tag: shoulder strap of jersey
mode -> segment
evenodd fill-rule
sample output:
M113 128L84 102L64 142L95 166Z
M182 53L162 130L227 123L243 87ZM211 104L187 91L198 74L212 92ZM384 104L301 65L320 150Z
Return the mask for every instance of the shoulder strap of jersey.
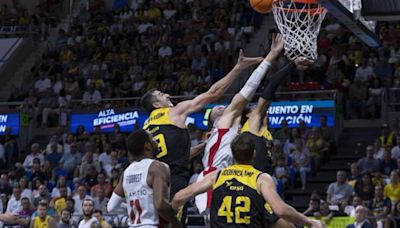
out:
M173 125L172 121L170 119L168 113L169 115L170 108L168 107L166 108L159 108L152 111L149 117L149 118L144 125L144 129L148 128L151 125Z

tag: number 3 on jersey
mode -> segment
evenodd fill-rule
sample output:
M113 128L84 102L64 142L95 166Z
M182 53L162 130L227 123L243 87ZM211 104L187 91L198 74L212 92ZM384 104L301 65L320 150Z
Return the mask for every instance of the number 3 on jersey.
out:
M159 151L156 157L157 158L161 158L167 155L168 153L166 144L164 135L163 134L159 134L155 136L154 137L154 138L156 141L157 142Z
M233 223L233 219L235 219L235 224L250 224L250 216L241 216L241 213L246 213L250 212L250 206L251 202L249 197L245 196L238 196L235 201L234 208L235 213L233 213L232 204L233 201L232 196L225 196L221 205L219 209L218 210L218 216L222 217L226 217L227 224L228 223Z
M140 205L139 199L135 199L137 200L130 200L130 205L131 209L130 214L129 216L132 224L141 224L141 219L142 209ZM135 209L137 210L134 210Z

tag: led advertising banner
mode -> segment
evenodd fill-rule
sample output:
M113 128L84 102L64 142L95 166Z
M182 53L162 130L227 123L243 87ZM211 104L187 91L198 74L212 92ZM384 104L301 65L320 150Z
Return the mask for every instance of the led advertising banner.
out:
M108 133L113 131L114 124L119 124L120 128L122 132L130 132L135 129L135 125L141 129L148 118L147 112L143 109L139 107L136 107L128 109L108 109L100 110L94 113L92 112L72 112L71 118L70 131L73 133L77 132L78 126L83 126L87 132L92 133L95 126L100 126L102 132ZM207 122L205 119L205 112L200 112L198 113L194 113L189 116L186 121L186 125L191 124L195 125L195 127L203 130L207 130Z
M333 127L335 123L335 102L332 100L324 100L322 101L302 101L280 102L273 102L267 111L268 115L269 127L272 128L280 128L280 125L283 119L287 120L289 128L298 127L301 120L305 120L304 121L308 127L316 127L320 126L320 116L327 116L327 123L329 127Z
M270 128L280 128L282 120L286 120L290 128L298 127L300 120L304 120L308 127L315 127L320 126L320 116L327 116L327 123L329 127L333 127L335 123L335 102L332 100L321 100L319 101L288 101L272 102L271 106L267 110L269 125ZM211 104L206 106L206 110L205 115L206 119L204 120L207 124L207 120L212 107L222 104ZM248 106L250 107L256 105L255 103L250 103Z
M320 126L320 117L324 115L327 117L328 126L333 127L334 125L335 113L335 104L333 100L325 100L323 101L304 101L282 102L273 102L267 111L270 128L280 128L280 125L283 119L287 120L289 127L298 127L300 120L304 120L308 127ZM139 107L132 107L134 108L118 109L109 109L99 110L95 112L73 112L71 119L70 131L74 133L81 124L89 133L93 132L95 126L100 126L102 132L112 132L114 124L119 124L122 132L131 132L136 126L140 128L143 127L144 122L148 119L148 115L146 111ZM201 111L190 115L186 121L186 125L192 124L197 128L203 130L207 130L208 120L212 107L220 104L211 104Z
M138 127L142 127L144 122L148 118L147 114L144 110L140 108L124 109L113 109L111 108L109 109L98 110L97 112L84 112L78 113L74 112L71 116L71 120L70 131L73 133L77 132L78 126L83 126L87 132L92 133L95 126L100 126L102 132L108 133L113 132L113 128L115 124L119 125L122 132L130 132L134 130L136 124Z
M14 135L19 135L20 127L20 114L18 113L0 113L0 135L5 135L5 132L7 127L11 129L11 134Z

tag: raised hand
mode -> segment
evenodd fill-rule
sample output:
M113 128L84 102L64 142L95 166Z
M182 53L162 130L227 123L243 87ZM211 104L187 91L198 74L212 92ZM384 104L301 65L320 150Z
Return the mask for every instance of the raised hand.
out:
M260 63L263 59L262 57L245 57L242 49L240 49L238 60L236 66L241 70L243 70L250 66Z
M276 55L279 55L281 52L284 46L284 42L283 37L282 35L278 33L279 34L273 34L272 39L272 43L270 48L270 52Z

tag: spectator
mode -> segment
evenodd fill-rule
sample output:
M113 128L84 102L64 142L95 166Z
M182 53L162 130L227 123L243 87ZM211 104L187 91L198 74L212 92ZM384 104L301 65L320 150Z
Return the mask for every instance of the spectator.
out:
M31 209L31 204L29 199L25 197L24 196L21 200L22 208L20 212L17 214L19 214L19 218L18 218L17 222L21 227L25 227L29 225L31 216L32 216L33 211Z
M39 75L40 77L35 83L34 88L36 92L40 96L44 94L47 90L51 88L51 82L49 78L48 79L44 73L40 73Z
M22 209L21 198L22 198L21 193L21 189L19 186L15 186L13 189L13 194L9 201L8 202L6 212L17 213Z
M61 196L60 191L60 189L65 187L67 190L67 196L70 196L71 194L71 188L67 186L67 177L65 176L60 176L58 179L56 187L51 191L51 198L56 198Z
M378 139L374 141L373 149L374 151L374 156L373 154L374 159L380 160L381 161L383 159L385 151L385 149L382 145L380 141L380 139L379 141Z
M374 187L371 176L369 173L365 173L364 175L363 173L361 180L357 181L354 188L354 192L359 196L364 203L364 204L368 205L374 196Z
M50 203L54 205L54 208L57 214L60 214L62 210L66 208L67 206L66 199L67 201L68 192L66 187L64 186L59 188L59 195L61 196L53 198L52 202Z
M346 102L346 118L349 119L354 116L351 114L355 113L356 114L358 118L364 118L365 116L366 103L367 95L367 89L362 83L360 80L355 80L355 82L350 86L349 93L349 98Z
M91 105L95 104L95 105L101 102L102 98L102 97L99 91L94 89L92 86L89 86L87 91L83 94L82 103L82 105Z
M281 128L275 132L274 139L276 139L282 142L286 142L287 139L289 139L290 133L291 133L289 127L288 129L288 124L286 120L284 118L281 123Z
M32 190L28 188L28 182L26 178L27 177L21 177L19 181L19 186L21 190L21 196L24 197L29 198L27 199L31 202L33 198L32 191Z
M77 214L81 215L83 214L82 207L84 200L87 199L92 200L92 197L88 196L86 192L86 188L84 185L80 185L77 190L77 194L73 197L74 201L74 210Z
M360 172L360 173L364 173L368 172L370 173L375 172L379 170L380 172L381 168L381 162L373 157L374 151L374 150L373 146L367 146L366 151L366 157L359 159L357 163L358 168Z
M378 78L373 79L373 83L372 87L368 89L368 93L369 97L367 101L367 104L368 112L372 119L374 119L380 116L382 99L382 95L384 91L384 89L381 85L381 83Z
M42 183L39 187L39 196L35 197L33 201L33 204L35 208L39 205L39 202L43 201L41 200L46 200L47 202L50 201L51 197L49 195L47 187L43 184Z
M400 158L400 135L397 135L396 138L396 146L394 146L391 150L391 152L392 158L398 160L396 159Z
M390 176L390 173L398 168L397 163L398 162L394 159L392 159L390 147L386 147L385 150L384 155L382 161L383 170L383 174L387 176Z
M94 222L98 222L96 218L94 216L93 218L94 208L94 203L92 199L86 199L88 198L84 199L80 207L83 212L83 218L80 222L78 228L90 228L91 226Z
M296 139L295 140L295 149L291 154L290 156L292 159L291 169L295 172L293 173L299 173L300 175L301 182L302 186L302 190L305 190L306 186L306 181L307 173L310 172L309 156L309 152L307 148L304 145L302 139L298 138ZM294 176L291 176L292 187L293 185L294 187Z
M111 225L104 219L103 214L103 210L96 209L94 212L93 216L98 220L102 228L111 228Z
M59 166L67 172L68 172L68 175L72 177L77 166L80 164L82 157L81 153L78 151L77 144L75 143L71 143L70 148L70 152L65 152L61 158L59 164Z
M364 206L360 205L361 206L357 206L355 210L355 223L353 224L347 225L347 227L345 228L359 228L357 227L364 228L373 228L373 227L367 218L368 212L368 208L367 210Z
M58 152L57 149L57 144L56 142L52 142L51 145L50 153L46 156L46 160L50 161L51 167L54 168L58 166L59 162L60 161L63 154Z
M354 188L357 181L361 180L361 175L358 168L357 163L351 163L350 167L350 171L351 175L348 179L348 182L351 187L352 185L352 188Z
M44 157L40 152L40 147L38 143L33 143L31 146L31 152L32 153L28 154L23 163L23 165L26 171L30 171L33 165L33 162L34 158L38 158L40 159L40 163L43 164L44 162Z
M38 179L42 181L43 181L47 178L46 177L44 173L41 169L41 162L39 158L34 158L33 161L33 165L32 172L30 174L30 179L28 180L33 181L34 179ZM27 173L29 173L28 171ZM29 176L28 174L27 176Z
M333 141L333 130L332 128L328 126L328 122L327 117L326 115L322 115L320 118L320 129L322 137L325 141L329 142Z
M79 176L80 178L84 178L88 175L88 171L89 171L91 167L94 167L97 172L100 172L100 164L96 161L93 158L93 154L91 151L87 151L83 159L82 163L80 167Z
M58 224L57 223L57 228L70 228L71 226L71 221L70 223L71 217L71 212L67 209L63 209L60 214L60 220Z
M346 173L343 171L338 171L336 177L337 181L333 183L330 184L327 191L327 201L329 204L336 205L340 205L349 201L351 195L352 195L353 191L352 187L347 183L346 178Z
M102 187L100 187L96 189L96 195L93 200L94 201L95 209L103 211L107 211L107 205L109 200L110 199L106 197L106 193L104 188Z
M357 207L358 206L363 205L363 202L360 196L356 194L354 194L352 198L352 204L350 205L345 206L344 213L351 217L355 217L355 211Z
M106 144L103 152L99 155L99 159L98 159L102 168L106 167L107 165L111 165L111 158L110 154L111 154L113 148L112 147L110 144Z
M384 197L383 190L382 186L378 185L379 186L375 186L375 192L374 197L369 206L369 208L372 212L375 217L376 217L378 225L378 227L380 223L382 228L383 226L382 222L383 223L388 223L390 222L386 220L389 214L391 207L391 203L389 199L385 198Z
M48 215L48 205L44 203L40 203L38 206L37 211L37 215L39 216L34 217L34 219L32 221L31 227L42 227L46 226L43 224L48 224L48 227L56 227L56 222L52 217Z
M382 130L382 132L378 139L383 147L390 146L391 148L394 144L395 136L394 132L390 130L389 126L387 124L383 124L381 128Z
M0 167L5 167L7 163L7 159L5 150L4 146L0 143Z
M10 182L8 177L7 174L2 174L0 178L0 192L9 195L13 192L13 188L10 186Z
M111 185L108 183L106 183L106 177L104 173L99 173L97 176L97 184L92 187L91 190L91 195L96 198L99 187L100 188L103 188L104 191L106 196L111 196L112 190Z
M194 161L193 162L193 174L190 179L189 182L189 184L195 183L196 182L199 175L203 170L203 166L201 161L197 160L196 160Z
M372 67L368 65L368 60L366 59L362 59L362 63L361 64L357 69L355 75L355 80L358 80L364 83L368 82L366 81L374 77L375 75Z
M384 189L384 197L385 197L389 198L393 206L394 205L400 200L400 184L399 173L396 171L392 171L390 175L390 183L385 186Z
M316 198L311 198L309 204L308 208L303 213L304 215L309 216L320 216L320 199Z
M321 133L321 129L317 127L313 127L310 135L306 143L307 149L308 147L310 151L310 155L315 164L314 170L318 170L322 161L327 154L329 149L329 143L323 138Z

